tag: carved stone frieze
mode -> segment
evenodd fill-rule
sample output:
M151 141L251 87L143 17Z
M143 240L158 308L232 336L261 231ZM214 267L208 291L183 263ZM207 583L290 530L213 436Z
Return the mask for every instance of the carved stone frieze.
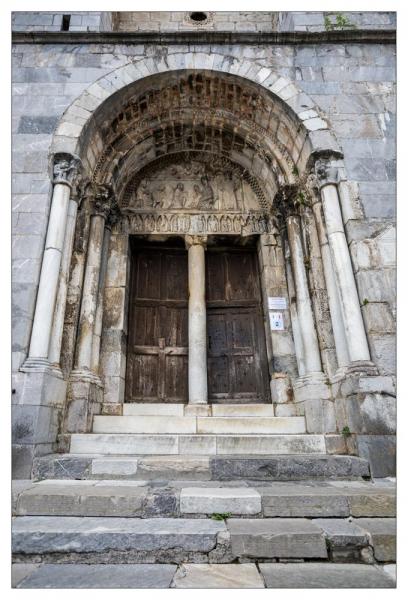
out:
M179 211L171 213L159 211L161 212L145 212L124 214L116 229L122 233L133 234L145 234L158 233L198 235L217 234L231 234L246 235L266 233L271 233L273 229L269 216L261 212L240 214L220 213L186 213Z

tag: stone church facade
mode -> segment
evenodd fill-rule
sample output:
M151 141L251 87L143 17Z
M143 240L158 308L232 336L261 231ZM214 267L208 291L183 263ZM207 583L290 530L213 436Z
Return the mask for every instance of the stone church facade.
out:
M184 405L182 416L198 420L216 415L219 406L242 405L256 418L259 405L267 404L286 429L272 441L273 422L251 432L236 429L236 437L216 436L206 420L182 439L162 441L162 454L319 454L367 458L373 477L392 476L395 468L395 13L346 13L346 24L331 13L38 13L13 13L12 118L13 122L12 245L13 344L12 351L13 453L15 479L29 479L36 464L55 454L103 453L106 438L91 435L121 432L126 405L157 406ZM132 454L148 454L156 431L146 429L144 445ZM131 454L125 439L117 437L116 454Z

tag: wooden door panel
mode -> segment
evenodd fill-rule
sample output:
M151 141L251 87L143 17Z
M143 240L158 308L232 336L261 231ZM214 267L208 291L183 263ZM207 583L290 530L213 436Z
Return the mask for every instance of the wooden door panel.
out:
M143 401L152 402L187 402L188 338L188 299L187 252L169 249L138 249L133 258L130 298L127 368L125 402Z
M266 353L266 347L263 329L261 298L256 254L251 251L244 252L234 251L208 253L207 271L208 275L208 296L210 300L207 304L208 364L209 399L213 401L236 401L265 402L269 401L269 380ZM215 290L210 288L215 281Z

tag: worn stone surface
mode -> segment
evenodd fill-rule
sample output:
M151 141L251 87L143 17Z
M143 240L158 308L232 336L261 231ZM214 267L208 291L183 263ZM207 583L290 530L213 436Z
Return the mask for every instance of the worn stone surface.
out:
M29 589L42 588L75 589L79 588L102 589L115 589L126 588L130 589L141 588L169 588L177 567L173 565L85 565L78 564L66 565L35 565L39 568L32 574L27 577L16 587ZM14 568L21 565L14 565Z
M311 522L304 519L264 519L260 520L246 519L228 519L227 523L231 536L231 545L233 554L240 557L279 558L327 558L327 553L324 537L320 529Z
M200 519L150 519L100 518L85 519L78 517L16 517L13 522L13 552L27 554L55 553L59 552L68 553L104 552L114 550L156 551L179 547L186 551L208 552L215 547L217 534L225 529L225 524L217 521Z
M243 478L265 480L278 480L282 481L301 480L311 478L326 479L357 478L369 475L367 462L356 457L346 456L320 455L316 456L298 456L240 457L238 461L231 457L215 457L211 459L211 471L213 479L234 479Z
M369 565L355 564L332 564L324 563L302 564L272 564L260 563L259 569L265 580L266 587L271 588L354 588L395 588L395 582L386 574L382 573L378 567Z
M356 435L359 455L370 461L370 467L373 477L383 477L396 475L396 440L395 435Z
M179 589L221 589L225 588L232 589L236 588L241 589L264 588L263 580L255 564L225 565L210 564L208 565L200 565L184 564L179 567L172 583L172 587Z
M394 562L396 555L396 521L392 518L379 518L377 519L356 519L355 522L361 528L368 532L372 544L374 548L374 557L380 562Z
M22 563L18 564L13 564L11 570L11 587L15 588L22 584L26 578L32 574L40 565L33 563Z

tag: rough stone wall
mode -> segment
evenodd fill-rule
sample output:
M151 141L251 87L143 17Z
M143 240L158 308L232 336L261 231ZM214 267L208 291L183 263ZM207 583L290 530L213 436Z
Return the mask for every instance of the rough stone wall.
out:
M328 120L344 151L347 176L359 198L360 218L346 219L346 227L372 352L382 373L394 373L395 260L393 254L392 228L395 217L395 48L388 44L320 44L316 45L256 46L241 46L213 45L202 50L224 53L227 57L245 58L259 65L272 67L277 73L292 80L312 97ZM55 44L15 44L13 48L13 257L13 369L17 370L26 356L28 345L47 223L51 190L48 171L48 154L54 128L64 111L86 87L99 78L136 57L152 56L155 46L106 44L69 45ZM189 48L178 45L176 50L189 52Z

